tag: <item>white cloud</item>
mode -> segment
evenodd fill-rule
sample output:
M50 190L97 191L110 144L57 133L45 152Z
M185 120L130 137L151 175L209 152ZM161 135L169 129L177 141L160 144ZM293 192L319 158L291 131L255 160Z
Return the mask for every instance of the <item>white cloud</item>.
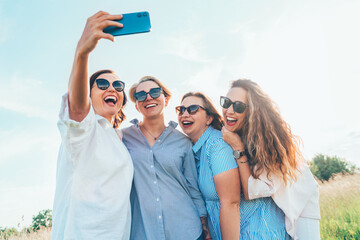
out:
M2 108L23 114L29 117L36 117L41 118L47 120L56 120L60 102L60 96L54 94L54 90L48 87L44 86L44 83L38 80L22 76L16 74L7 81L6 87L0 88L0 108Z
M173 55L184 59L190 61L201 62L205 62L209 61L203 53L204 49L204 35L201 33L186 32L188 33L181 32L183 33L170 36L165 36L162 38L163 46L163 53Z

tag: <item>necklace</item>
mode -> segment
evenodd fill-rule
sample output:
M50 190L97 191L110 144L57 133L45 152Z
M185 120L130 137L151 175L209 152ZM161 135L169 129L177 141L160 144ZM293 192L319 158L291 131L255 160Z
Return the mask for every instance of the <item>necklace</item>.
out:
M156 137L149 131L148 131L144 125L142 125L143 129L148 133L155 139L153 140L156 140L161 136L162 132Z

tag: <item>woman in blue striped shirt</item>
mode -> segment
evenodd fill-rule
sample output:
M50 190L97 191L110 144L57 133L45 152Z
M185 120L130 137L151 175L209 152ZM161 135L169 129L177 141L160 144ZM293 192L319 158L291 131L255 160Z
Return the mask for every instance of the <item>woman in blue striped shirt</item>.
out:
M220 130L222 126L222 121L221 117L211 102L211 100L201 93L187 93L182 99L181 106L176 107L179 123L183 131L192 141L194 145L193 147L198 175L199 188L203 195L205 201L208 214L208 223L211 235L213 239L239 239L240 229L240 213L239 209L240 199L240 186L239 175L236 162L233 157L231 147L223 141Z
M284 214L279 207L277 207L270 197L245 200L244 194L240 194L239 176L233 172L238 170L237 165L232 148L224 142L220 130L223 122L221 117L209 99L203 94L198 92L194 93L191 92L184 95L182 99L182 105L176 108L178 115L179 123L183 130L190 138L194 142L193 150L198 159L196 162L198 173L198 177L199 187L204 197L209 218L209 227L213 239L254 239L271 240L290 239L286 232ZM241 197L240 208L241 224L238 216L240 195ZM238 230L241 225L240 237ZM229 203L232 207L227 207Z

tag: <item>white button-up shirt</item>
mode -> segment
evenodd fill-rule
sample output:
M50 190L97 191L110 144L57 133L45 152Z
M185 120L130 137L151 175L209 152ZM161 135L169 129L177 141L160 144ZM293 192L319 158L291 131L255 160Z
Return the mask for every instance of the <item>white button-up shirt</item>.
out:
M288 234L293 238L297 240L296 232L300 230L296 228L296 223L299 217L314 219L320 219L319 194L318 185L309 168L303 164L299 165L300 172L296 182L289 183L285 186L282 180L272 174L267 179L267 173L263 172L259 177L259 179L256 179L250 175L248 182L248 191L249 199L253 199L263 197L272 197L277 206L285 213L285 223Z
M62 104L59 116L58 126L62 137L62 144L60 148L57 165L56 188L53 212L52 240L63 239L117 239L128 240L130 235L131 211L129 198L133 176L133 166L130 155L116 131L106 119L95 114L92 106L86 117L80 122L69 119L68 94L65 94L62 99Z

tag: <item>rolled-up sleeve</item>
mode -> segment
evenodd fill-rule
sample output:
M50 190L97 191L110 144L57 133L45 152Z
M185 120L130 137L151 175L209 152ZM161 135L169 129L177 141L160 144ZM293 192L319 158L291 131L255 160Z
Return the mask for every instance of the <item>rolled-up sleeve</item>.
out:
M71 159L75 160L80 158L80 155L85 146L90 139L92 133L93 135L93 130L95 126L96 120L95 114L91 105L89 112L85 118L80 122L70 119L69 114L69 110L68 95L67 93L63 95L62 100L59 116L58 127L60 131L62 142L66 147L71 155Z
M251 175L248 180L248 195L250 200L258 198L266 197L270 197L271 196L275 193L277 189L276 184L275 184L270 180L265 177L263 173L258 179L256 179Z
M191 197L199 213L200 217L205 217L207 216L207 212L203 198L201 193L198 187L197 174L194 156L193 153L191 144L187 145L187 150L184 156L183 167L183 173L186 180Z

